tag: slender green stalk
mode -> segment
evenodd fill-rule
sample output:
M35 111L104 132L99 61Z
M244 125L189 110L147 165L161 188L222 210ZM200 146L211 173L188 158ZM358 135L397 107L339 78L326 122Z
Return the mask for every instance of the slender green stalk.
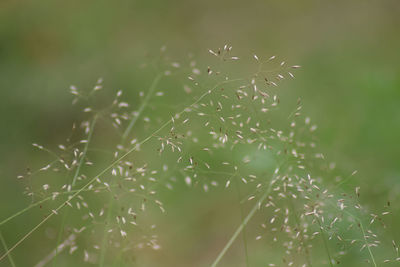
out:
M69 213L69 210L68 210L64 213L61 225L59 231L57 239L55 252L53 262L53 267L56 267L57 257L59 253L57 247L58 249L60 242L61 244L62 236L63 236L65 223Z
M43 199L32 204L9 217L0 222L0 226L4 225L5 224L11 220L26 212L35 207L51 199L53 197L48 197L44 199Z
M1 232L0 233L0 239L5 250L7 251L8 249L7 245ZM15 267L16 266L14 261L11 255L12 254L8 254L8 258L12 267Z
M324 234L322 225L319 219L320 218L316 218L317 221L319 226L321 235L323 240L324 246L327 253L328 258L330 266L333 267L332 259L328 245L325 234Z
M110 196L109 205L107 213L106 223L104 227L102 243L100 258L99 262L99 266L102 267L104 266L105 255L107 248L108 233L107 228L108 223L110 223L111 219L112 212L113 198L112 192L110 192Z
M360 227L362 231L364 241L370 255L372 262L373 263L375 267L377 267L377 265L374 257L370 247L367 240L366 239L366 234L362 223L360 219L359 221Z
M155 89L159 82L162 77L162 74L158 74L153 81L151 85L148 90L147 94L142 104L139 108L138 113L133 117L125 131L122 136L122 142L124 142L130 133L137 121L148 104L149 101L154 92ZM106 223L103 234L102 245L99 263L99 266L102 267L104 266L105 256L107 248L107 242L108 238L107 225L110 222L111 218L113 202L113 197L112 192L111 192L107 214Z
M222 250L218 255L214 262L212 263L211 267L216 267L225 254L232 245L243 230L250 220L254 215L263 201L267 198L271 191L272 183L273 179L269 184L266 190L253 207L249 213L244 219Z
M98 117L98 115L95 115L91 124L88 135L87 141L86 143L78 165L75 171L72 182L72 186L73 188L75 184L77 179L80 174L80 171L86 157L90 141L91 141L94 130ZM56 246L56 247L57 248L61 242L63 233L64 233L64 228L69 211L68 213L68 209L64 214L58 235ZM56 267L57 258L58 254L58 250L56 248L55 253L53 262L53 266Z
M241 219L243 222L244 218L245 220L243 207L241 204L240 184L239 181L238 176L236 180L236 185L238 198L240 209ZM246 230L244 226L242 235L243 237L244 251L245 255L246 265L248 267L249 265L249 259L248 252L246 234Z
M348 211L347 210L341 210L348 215L353 218L357 221L358 221L360 227L363 235L364 242L366 246L370 256L372 262L374 266L375 267L377 267L376 261L371 249L366 238L366 234L364 229L362 221L359 218ZM337 209L338 207L332 203L330 203L331 206L336 208Z
M134 126L141 114L144 110L146 106L147 106L150 99L153 94L154 91L163 75L161 73L156 76L148 90L147 94L143 102L138 111L137 115L132 118L134 119L131 120L122 137L123 141L127 138Z

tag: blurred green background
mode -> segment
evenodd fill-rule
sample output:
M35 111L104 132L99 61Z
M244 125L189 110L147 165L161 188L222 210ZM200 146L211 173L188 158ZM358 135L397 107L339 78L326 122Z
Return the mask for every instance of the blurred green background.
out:
M77 113L70 104L69 85L74 84L81 88L91 88L99 77L103 77L107 88L122 89L134 104L137 92L148 88L155 74L139 69L140 65L166 44L172 55L188 54L204 55L206 51L230 43L238 54L277 55L302 66L294 81L285 84L282 94L295 99L301 96L305 112L319 125L317 134L323 152L345 172L350 173L355 169L359 172L354 178L354 184L361 186L366 206L379 209L389 201L393 203L393 226L400 223L398 204L400 191L400 2L396 0L379 1L365 0L341 1L157 1L91 1L23 1L1 0L0 6L0 116L2 124L0 134L0 212L2 220L28 204L27 199L22 196L23 187L14 178L33 162L32 158L39 155L31 149L31 143L54 144L68 131ZM216 201L229 207L229 200L215 196L205 199L195 193L182 191L176 194L189 200L192 206L199 210L199 217L178 226L174 221L183 221L184 215L177 212L185 206L172 205L172 218L165 219L173 228L165 231L178 232L181 226L183 235L176 243L167 243L165 250L141 266L205 266L210 263L239 222L234 220L230 225L213 227L222 231L221 242L215 245L213 240L202 240L200 227L207 229L204 217L237 218L237 210L226 210L224 215L209 207ZM29 246L41 246L41 236L33 236L26 244L15 251L20 266L27 266L42 256ZM16 220L3 234L8 244L14 244L35 222L36 216L25 220ZM226 266L244 266L243 255L227 254ZM388 236L399 240L400 234L392 229ZM209 58L195 58L205 64ZM0 266L8 266L8 262L2 261Z

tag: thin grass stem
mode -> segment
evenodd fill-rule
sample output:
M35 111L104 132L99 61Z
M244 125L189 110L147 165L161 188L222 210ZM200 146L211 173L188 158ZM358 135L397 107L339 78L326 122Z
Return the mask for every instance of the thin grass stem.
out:
M0 230L0 239L3 246L6 251L8 250L8 248L4 238ZM12 254L8 254L8 258L12 267L15 267L16 265L11 255Z
M333 264L332 259L328 245L325 234L324 234L322 225L319 219L320 218L316 218L317 221L320 229L319 229L321 234L324 245L325 250L326 250L330 266L333 267Z
M233 244L237 238L251 219L259 208L264 200L267 198L271 191L273 181L272 179L266 190L263 195L262 195L242 222L232 236L214 261L211 265L211 267L216 267L225 254Z
M241 218L242 222L245 218L243 207L241 204L241 200L240 185L238 177L237 176L236 183L237 194L238 198ZM246 230L244 226L242 233L244 250L246 265L248 267L249 265L249 260L247 243L246 234Z
M127 138L131 131L147 105L154 91L157 86L163 75L164 74L160 73L154 79L151 85L148 90L147 94L143 102L138 111L137 115L133 117L125 131L122 136L123 141Z
M108 235L107 226L111 219L112 210L113 202L113 196L111 191L110 196L109 205L107 213L106 222L104 227L102 243L101 251L100 255L99 266L102 267L104 266L105 256L106 251L107 249L107 245Z

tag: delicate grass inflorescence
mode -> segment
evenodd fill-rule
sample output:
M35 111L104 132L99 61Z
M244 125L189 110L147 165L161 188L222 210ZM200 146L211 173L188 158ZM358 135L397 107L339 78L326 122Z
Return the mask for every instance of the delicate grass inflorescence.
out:
M55 150L34 143L35 148L50 154L55 159L36 171L30 171L18 177L25 185L25 195L32 199L31 205L0 222L0 228L29 210L35 209L45 216L12 247L1 237L5 252L0 257L1 262L8 259L14 267L16 261L11 257L12 251L54 217L60 217L53 247L35 266L57 265L60 253L68 253L98 266L111 266L134 261L134 251L145 248L162 249L156 224L152 219L154 212L165 212L164 202L158 192L162 190L173 190L177 186L197 187L206 192L223 189L237 194L242 205L242 222L209 264L216 267L235 242L244 242L247 266L252 258L247 243L262 244L266 252L264 261L266 266L332 266L340 263L357 248L365 260L360 263L375 266L382 262L393 263L400 261L397 242L393 241L394 256L375 255L374 249L382 244L377 234L384 225L384 217L390 214L389 204L381 214L372 214L368 223L368 212L359 204L360 188L356 187L355 192L346 192L340 187L349 180L338 177L333 181L335 167L318 149L315 133L316 127L309 118L302 115L302 104L300 98L292 113L281 107L278 83L294 77L293 71L301 67L277 60L276 56L263 58L256 55L252 57L254 71L234 70L242 59L232 54L232 48L227 45L220 49L208 51L215 60L214 64L199 66L192 56L182 63L171 61L162 49L160 66L147 91L139 93L140 104L133 107L119 90L109 102L100 78L92 90L86 91L71 85L70 89L75 107L83 110L83 122L73 124L71 136ZM173 83L174 90L158 91L163 82ZM172 105L165 105L178 97ZM237 239L243 233L243 240Z

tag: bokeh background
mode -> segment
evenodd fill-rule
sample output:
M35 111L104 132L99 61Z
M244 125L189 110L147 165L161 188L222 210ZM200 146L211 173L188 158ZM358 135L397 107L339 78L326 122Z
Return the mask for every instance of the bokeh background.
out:
M0 4L0 117L2 124L0 134L0 214L2 219L27 206L29 200L22 196L23 187L14 177L40 157L31 147L31 143L54 144L68 131L77 114L72 106L68 89L71 84L90 89L99 77L103 77L106 88L123 89L127 96L134 96L151 83L155 73L140 69L140 65L159 51L160 46L166 45L173 55L192 53L201 56L197 61L206 62L205 52L228 43L240 54L277 55L302 66L294 81L285 84L281 93L292 99L302 98L304 110L318 125L318 136L321 149L344 173L359 170L352 184L362 187L363 202L366 206L379 209L390 200L394 215L389 223L393 226L400 224L398 204L400 192L400 33L400 4L397 0L309 1L154 1L91 1L20 1L2 0ZM221 226L214 220L205 219L216 217L237 218L237 209L230 209L229 196L214 195L206 198L199 193L181 191L171 198L171 217L164 219L165 230L171 234L161 253L144 256L139 266L207 266L239 222L234 220ZM28 266L40 258L39 249L44 241L39 235L35 235L13 253L20 266ZM33 215L17 220L1 231L8 245L14 243L39 219ZM244 266L243 255L234 249L223 262L227 266ZM199 211L199 216L187 221L181 210L194 208ZM202 229L220 234L220 241L203 235ZM387 233L393 239L400 240L399 232L392 229ZM179 204L184 197L190 206ZM8 261L2 261L0 266L8 266ZM181 236L174 239L173 234L179 232Z

